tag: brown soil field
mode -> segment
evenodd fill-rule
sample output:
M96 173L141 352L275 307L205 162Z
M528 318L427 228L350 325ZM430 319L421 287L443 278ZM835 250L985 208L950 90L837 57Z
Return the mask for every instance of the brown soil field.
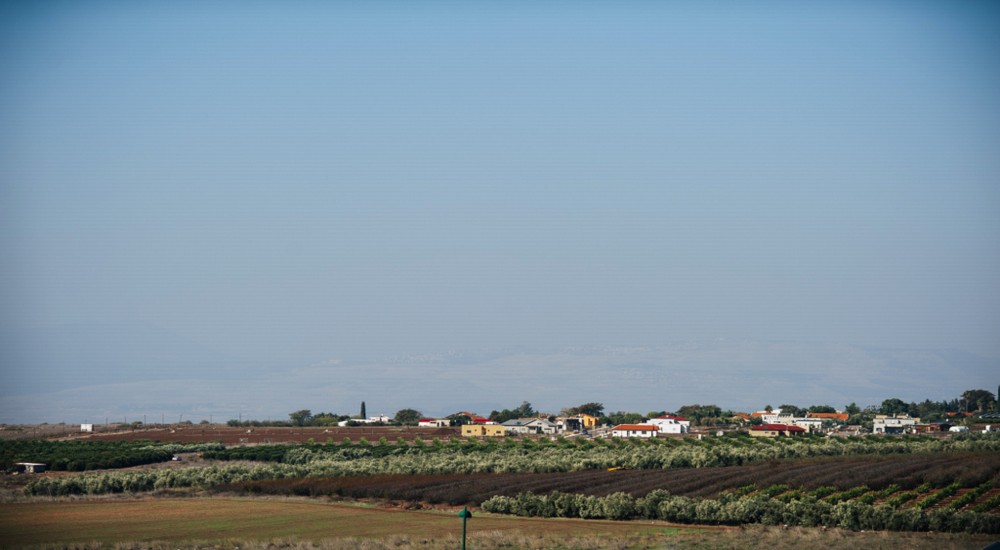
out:
M35 544L61 544L96 541L109 545L119 541L175 541L239 539L262 540L292 537L307 539L342 537L368 537L402 534L425 537L444 537L455 534L461 526L456 509L444 511L408 511L399 509L341 505L311 501L248 499L152 499L121 501L76 501L6 504L0 506L0 530L3 546L21 546ZM670 526L663 522L627 522L513 518L491 515L476 511L468 525L471 532L517 530L553 534L622 534L661 530ZM717 529L704 527L684 527L683 530L699 531Z
M460 431L456 428L428 428L381 426L335 427L275 427L251 428L221 427L217 426L207 427L194 425L157 429L127 431L81 436L88 438L106 440L143 440L184 443L220 442L228 446L251 444L290 443L304 443L310 440L321 443L331 439L335 443L339 443L348 438L355 442L363 438L371 442L377 442L383 436L393 443L400 437L407 441L412 441L418 437L428 441L434 438L447 439L453 436L460 436Z
M432 512L339 505L312 501L189 498L98 501L41 502L0 505L0 548L26 547L151 549L204 548L245 550L287 548L302 549L438 550L458 548L461 525L454 509ZM770 550L820 548L827 550L878 549L980 549L992 542L991 536L921 533L853 532L836 529L761 527L731 528L678 526L660 522L642 521L624 522L494 516L475 510L468 524L469 547L481 550L574 548L583 549L675 548L694 549L765 549Z

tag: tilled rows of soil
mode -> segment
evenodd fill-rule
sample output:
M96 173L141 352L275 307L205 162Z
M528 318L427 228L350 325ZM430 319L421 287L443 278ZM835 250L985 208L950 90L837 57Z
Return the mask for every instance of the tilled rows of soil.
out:
M558 491L601 496L621 491L640 497L655 489L664 489L678 495L712 497L722 492L753 484L761 488L781 484L811 489L823 486L832 486L842 490L861 485L877 490L895 483L906 490L928 482L939 486L958 480L968 487L992 480L1000 486L1000 453L961 453L954 454L844 457L772 462L744 466L690 469L604 471L594 470L560 473L405 475L389 475L335 478L311 478L246 482L218 487L218 491L259 494L395 499L456 504L478 504L494 495L512 496L522 492L544 493Z

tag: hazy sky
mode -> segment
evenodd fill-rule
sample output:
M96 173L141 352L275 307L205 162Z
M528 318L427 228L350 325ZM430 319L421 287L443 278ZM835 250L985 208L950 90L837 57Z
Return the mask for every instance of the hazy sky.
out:
M31 376L54 380L83 372L93 385L124 376L102 352L128 356L133 381L163 377L165 342L185 342L185 364L210 377L216 364L275 373L322 363L480 349L651 346L716 339L829 343L899 349L950 349L1000 359L1000 10L991 2L109 2L24 2L5 2L0 13L0 348L7 396L61 403L28 387ZM983 367L981 387L995 389L997 371ZM384 392L398 397L422 388L389 384ZM602 394L581 380L581 402ZM927 379L925 397L935 397L936 381ZM315 409L334 409L338 403L303 403ZM460 366L439 376L465 376Z

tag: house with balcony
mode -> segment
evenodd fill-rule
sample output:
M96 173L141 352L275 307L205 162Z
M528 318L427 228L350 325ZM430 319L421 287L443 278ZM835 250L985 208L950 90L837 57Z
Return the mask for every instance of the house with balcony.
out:
M882 415L877 415L873 421L873 434L897 434L912 433L916 430L915 425L919 422L920 418L913 418L908 415L898 415L894 416Z
M659 432L659 427L651 424L622 424L612 428L611 433L612 437L630 437L651 438L656 437Z

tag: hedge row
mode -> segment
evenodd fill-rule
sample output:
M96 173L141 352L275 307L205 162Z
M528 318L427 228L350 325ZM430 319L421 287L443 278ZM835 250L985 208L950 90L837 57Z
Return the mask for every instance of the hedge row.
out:
M599 440L586 444L547 442L532 442L528 445L490 440L484 442L454 439L447 443L436 439L432 444L402 445L385 442L344 444L264 445L232 448L204 454L206 458L225 460L255 460L288 464L306 464L316 462L339 462L369 459L387 459L432 463L435 459L412 459L416 457L447 455L467 457L470 462L493 465L472 471L573 471L583 469L618 467L641 469L735 466L781 459L833 456L878 455L964 451L1000 451L1000 437L995 434L975 434L969 437L940 440L924 438L814 438L776 443L747 438L712 438L713 444L679 444L669 440ZM445 473L434 468L435 473Z
M532 517L555 517L624 520L637 519L656 519L679 523L721 525L755 524L835 527L856 530L931 531L1000 534L1000 516L975 512L956 512L952 510L894 509L887 506L865 504L855 500L830 503L809 496L787 502L758 495L741 496L731 492L716 499L703 499L671 495L665 490L657 490L637 499L623 492L601 497L557 492L545 494L522 493L514 497L495 496L483 502L482 509L487 512Z

